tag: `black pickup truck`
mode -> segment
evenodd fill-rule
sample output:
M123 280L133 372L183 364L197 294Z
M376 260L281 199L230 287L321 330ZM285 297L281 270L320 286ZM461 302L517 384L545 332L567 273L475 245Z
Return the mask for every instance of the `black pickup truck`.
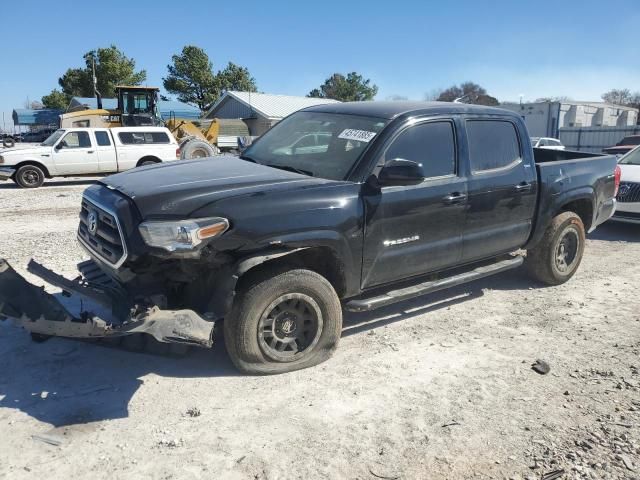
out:
M230 357L240 370L253 373L279 373L312 366L330 357L341 335L343 309L361 312L525 265L536 280L554 286L572 278L583 256L586 234L613 215L619 175L615 157L543 149L533 151L522 118L506 110L452 103L361 102L325 105L304 109L281 121L237 158L225 156L146 167L111 176L85 189L77 237L92 259L79 264L80 276L71 281L32 261L27 269L68 294L84 297L82 312L67 310L56 297L27 282L5 261L0 261L0 316L12 319L38 336L99 337L148 333L160 341L211 347L216 333L222 330Z

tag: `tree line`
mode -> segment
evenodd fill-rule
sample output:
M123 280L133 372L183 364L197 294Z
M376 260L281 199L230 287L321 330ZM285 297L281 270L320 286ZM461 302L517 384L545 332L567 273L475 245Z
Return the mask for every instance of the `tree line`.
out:
M211 60L202 48L187 44L180 53L172 56L171 63L167 65L167 76L162 79L163 87L168 93L176 96L179 101L193 105L204 111L211 107L225 91L232 90L257 92L257 82L246 67L230 62L222 69L215 71ZM146 70L137 70L135 60L127 56L115 46L111 46L89 51L83 55L83 66L70 68L58 79L58 88L54 88L49 94L42 97L41 102L45 108L66 109L72 97L94 97L94 68L96 80L96 88L104 98L115 97L115 85L141 85L147 80ZM307 93L308 97L333 99L341 101L360 101L373 100L378 92L378 86L357 72L333 73L323 84ZM451 102L456 100L466 103L492 106L499 105L499 100L477 83L468 81L445 89L437 89L424 95L424 99ZM632 92L628 89L613 89L601 95L604 102L640 108L640 92ZM569 100L565 97L545 97L536 100L541 101ZM406 97L395 95L388 100L407 100Z

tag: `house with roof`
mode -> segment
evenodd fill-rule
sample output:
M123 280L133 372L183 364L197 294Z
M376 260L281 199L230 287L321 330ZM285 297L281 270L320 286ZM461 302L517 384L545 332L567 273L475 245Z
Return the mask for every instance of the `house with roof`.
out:
M339 102L331 99L315 98L250 92L226 91L218 100L205 114L206 118L212 119L216 118L227 119L241 119L247 124L251 136L257 137L261 135L282 119L299 110L312 106Z

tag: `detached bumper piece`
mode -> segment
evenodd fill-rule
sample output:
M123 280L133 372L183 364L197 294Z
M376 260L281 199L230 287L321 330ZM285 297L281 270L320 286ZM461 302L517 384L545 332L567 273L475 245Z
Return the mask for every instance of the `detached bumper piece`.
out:
M94 338L145 333L151 335L160 342L188 344L203 347L212 347L214 322L207 320L191 310L163 310L155 306L142 307L136 306L124 314L114 315L107 312L113 303L119 301L121 293L107 288L89 284L80 278L72 281L49 270L32 260L28 267L29 271L63 290L62 294L72 300L79 300L80 306L79 313L74 313L54 296L46 292L43 287L38 287L28 282L12 268L6 260L0 258L0 320L9 320L31 332L45 335L80 338Z

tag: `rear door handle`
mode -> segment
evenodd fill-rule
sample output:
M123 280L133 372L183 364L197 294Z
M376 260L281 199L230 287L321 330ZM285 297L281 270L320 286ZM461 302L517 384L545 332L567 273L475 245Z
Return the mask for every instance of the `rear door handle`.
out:
M526 192L530 191L532 188L532 184L524 182L521 183L516 185L515 184L514 188L518 193Z
M94 151L93 150L89 150L89 151L86 152L90 154L94 153Z
M452 204L461 203L467 200L467 195L462 193L456 192L455 192L443 197L443 199L444 203L448 204Z

